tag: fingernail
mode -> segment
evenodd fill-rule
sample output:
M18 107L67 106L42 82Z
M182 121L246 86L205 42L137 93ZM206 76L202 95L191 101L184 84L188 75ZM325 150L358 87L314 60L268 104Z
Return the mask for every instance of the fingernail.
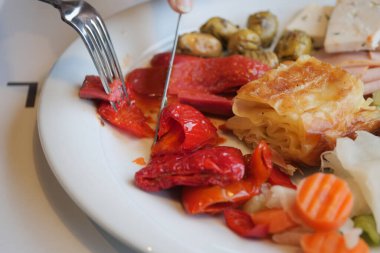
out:
M191 11L192 9L192 0L173 0L169 1L171 2L173 6L176 10L177 11L181 13L187 13Z

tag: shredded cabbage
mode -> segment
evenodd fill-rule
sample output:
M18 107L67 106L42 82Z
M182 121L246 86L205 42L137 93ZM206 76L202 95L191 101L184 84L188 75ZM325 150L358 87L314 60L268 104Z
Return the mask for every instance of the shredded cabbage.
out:
M353 140L349 138L341 138L337 139L336 147L333 152L324 153L322 156L323 163L321 168L331 168L339 176L343 177L349 183L350 187L354 194L355 201L354 208L355 206L354 215L373 213L373 214L377 222L377 231L380 232L380 202L377 200L380 195L380 184L378 183L380 176L380 138L365 131L357 131L357 138Z

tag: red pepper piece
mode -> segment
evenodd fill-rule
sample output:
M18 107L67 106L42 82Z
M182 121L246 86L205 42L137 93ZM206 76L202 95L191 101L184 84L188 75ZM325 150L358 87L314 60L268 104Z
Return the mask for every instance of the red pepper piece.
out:
M216 58L201 58L198 60L182 61L174 65L172 71L170 84L168 94L176 95L181 92L190 91L195 91L214 94L224 93L233 91L245 84L260 77L265 72L270 68L262 63L240 55L232 55L232 56ZM134 70L127 76L127 80L132 86L133 90L142 95L162 95L162 91L164 86L167 71L167 67L154 67Z
M163 52L165 53L160 53L153 56L150 63L152 67L155 66L168 67L170 62L171 54L171 52ZM181 54L176 54L174 58L173 64L177 64L183 62L196 61L204 59L199 57L187 55Z
M297 186L293 184L293 183L290 178L290 176L284 173L277 168L275 167L273 167L272 171L268 179L268 182L273 185L280 185L286 187L292 188L293 189L297 189Z
M143 138L144 137L153 137L154 133L153 129L147 124L147 119L139 108L133 103L129 106L125 101L121 101L118 106L118 110L116 112L108 102L103 102L99 105L97 110L100 116L105 120L116 127L129 133L137 137Z
M271 157L271 152L269 147L265 141L261 141L257 146L253 152L249 168L247 173L252 176L257 185L260 185L266 182L269 178L272 172L273 168Z
M135 174L135 182L138 187L146 191L157 191L170 188L181 185L193 186L219 185L223 186L240 180L244 174L244 163L241 151L235 148L219 146L196 151L190 154L178 155L166 155L153 157L149 164Z
M157 143L152 147L152 156L163 154L171 154L175 153L179 154L193 151L208 146L214 146L217 142L218 139L217 130L208 118L207 118L200 112L191 106L177 103L173 103L164 108L161 115L160 124Z
M227 209L224 211L224 215L227 226L233 231L239 235L243 237L252 238L264 238L268 236L268 226L261 224L254 224L249 214L243 211L235 209Z
M233 102L231 97L231 99L224 97L216 95L204 93L194 92L180 92L178 95L179 102L190 105L194 107L200 111L204 113L208 113L221 116L229 117L233 116L232 108Z
M258 186L249 180L241 180L241 181L233 183L224 187L219 186L203 187L184 187L182 193L182 202L185 209L187 213L192 214L197 214L204 213L215 214L221 212L227 208L237 207L248 200L252 197L260 193L260 186Z
M131 84L131 89L138 94L148 96L162 96L167 73L167 67L151 67L149 68L138 68L134 70L127 74L126 78L126 82Z
M121 100L123 96L122 85L120 81L119 80L115 80L111 83L109 85L110 89L110 93L108 94L105 92L100 79L98 76L91 75L87 75L80 89L79 94L80 98L89 99L98 99L108 101L113 101L115 102Z
M272 169L272 164L270 158L270 150L268 146L265 142L261 142L255 149L249 161L243 161L247 164L246 169L245 178L238 182L222 187L213 186L211 187L184 187L182 195L182 202L185 209L189 214L210 213L215 213L220 212L229 207L236 207L248 200L255 195L258 194L261 186L268 179Z

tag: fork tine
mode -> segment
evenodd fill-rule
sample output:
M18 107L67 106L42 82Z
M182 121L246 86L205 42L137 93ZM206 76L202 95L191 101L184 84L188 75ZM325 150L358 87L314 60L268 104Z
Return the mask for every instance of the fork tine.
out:
M81 36L89 52L99 74L104 90L108 95L111 91L109 85L111 83L116 79L120 80L122 85L122 90L129 105L131 102L126 87L124 78L118 61L109 35L102 19L95 9L89 4L83 0L70 1L54 0L39 0L51 4L60 11L62 20L74 28ZM117 110L115 103L111 102L112 107Z
M101 37L96 26L91 19L90 24L86 24L85 27L86 30L90 36L94 45L94 52L96 55L104 74L106 79L109 84L113 81L113 75L112 71L111 64L108 60L108 57L106 49Z
M95 63L95 67L96 67L100 77L101 81L101 82L106 93L109 94L110 92L110 88L108 84L112 82L113 80L112 75L107 74L107 62L104 58L104 53L102 53L102 44L97 36L90 27L87 24L83 27L82 32L83 36L85 43L86 43L92 58ZM117 108L114 102L110 102L111 105L116 112Z
M112 74L122 82L122 86L123 92L126 97L128 103L130 103L130 99L127 91L125 82L124 77L122 73L122 71L118 61L116 55L110 36L101 18L98 16L96 18L98 26L97 29L103 41L103 45L105 45L106 49L105 51L108 59L111 64Z

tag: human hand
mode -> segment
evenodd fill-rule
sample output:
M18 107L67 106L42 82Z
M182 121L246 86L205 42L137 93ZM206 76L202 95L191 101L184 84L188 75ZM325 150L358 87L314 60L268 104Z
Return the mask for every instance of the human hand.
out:
M172 9L177 12L183 14L183 13L187 13L191 11L192 9L193 1L191 0L168 0L168 2Z

